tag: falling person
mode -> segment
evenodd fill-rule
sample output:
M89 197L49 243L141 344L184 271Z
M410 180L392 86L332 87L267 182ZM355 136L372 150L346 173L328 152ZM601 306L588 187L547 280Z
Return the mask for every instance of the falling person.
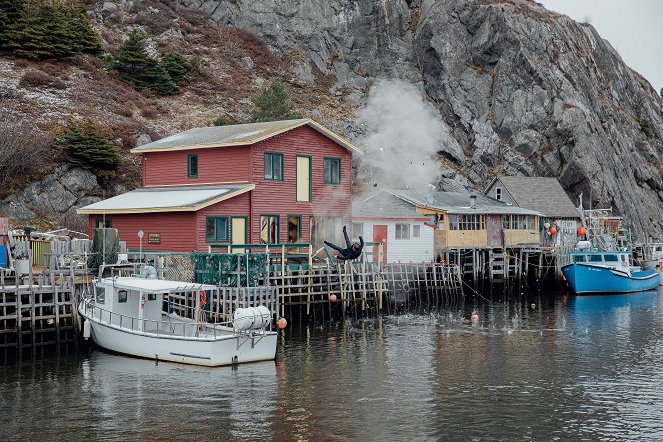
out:
M347 233L346 226L343 227L343 232L347 247L345 250L340 247L327 241L324 241L325 245L339 252L336 259L343 260L352 260L356 259L361 256L362 251L364 244L363 238L360 234L359 238L359 242L355 241L351 243Z

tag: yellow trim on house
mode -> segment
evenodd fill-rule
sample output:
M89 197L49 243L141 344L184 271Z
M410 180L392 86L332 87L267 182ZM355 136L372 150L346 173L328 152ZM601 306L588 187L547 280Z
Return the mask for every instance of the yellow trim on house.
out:
M248 187L236 190L232 192L224 194L218 197L197 205L189 206L167 207L144 208L136 209L78 209L77 214L126 214L149 213L180 212L194 212L204 208L255 189L255 185L250 185Z
M302 126L308 125L320 133L332 139L349 150L360 155L364 155L363 151L344 138L338 135L316 122L310 119L305 119L307 120L292 124L277 130L268 131L263 135L256 138L247 138L240 141L221 143L212 143L192 145L159 148L141 149L140 146L130 150L131 153L145 153L154 152L177 151L223 147L243 146L257 143Z
M243 184L249 184L249 180L242 180L244 181L222 182L210 182L202 183L198 182L192 183L168 184L164 184L149 186L142 187L146 189L159 188L182 187L214 186L232 185Z

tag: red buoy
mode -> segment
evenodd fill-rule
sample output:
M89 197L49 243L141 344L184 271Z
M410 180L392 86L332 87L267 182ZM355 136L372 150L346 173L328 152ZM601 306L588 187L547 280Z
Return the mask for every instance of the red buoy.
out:
M471 316L471 320L474 322L478 321L479 319L479 315L475 312L473 312Z
M332 302L336 302L337 298L338 297L334 294L331 294L329 297L329 301Z
M287 325L287 320L284 318L282 317L278 319L277 323L277 327L280 329L284 329Z
M553 235L557 233L557 228L553 226L551 226L549 231L551 235Z
M580 226L577 231L578 235L580 236L584 236L586 234L586 230L584 226Z

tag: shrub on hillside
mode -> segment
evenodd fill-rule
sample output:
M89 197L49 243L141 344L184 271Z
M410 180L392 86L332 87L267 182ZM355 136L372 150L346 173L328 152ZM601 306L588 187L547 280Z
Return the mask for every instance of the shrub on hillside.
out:
M0 0L0 45L0 49L10 52L19 57L34 59L70 59L85 54L99 55L103 52L100 38L87 19L83 5L75 0Z
M635 119L641 130L645 135L647 138L651 138L653 135L649 120L643 117L639 117Z
M162 61L158 61L149 55L145 47L145 35L135 31L130 34L128 39L118 48L113 57L112 67L117 73L119 79L139 89L148 89L159 95L176 95L179 91L178 82L182 80L191 69L191 65L182 54L171 52L164 54Z
M235 124L232 118L225 114L224 114L212 121L212 125L215 126L222 126Z
M24 74L19 82L19 86L24 87L45 87L62 90L67 87L64 81L59 78L49 75L48 73L37 70L30 70Z
M174 82L178 83L182 81L192 69L192 64L182 55L176 52L165 52L162 56L160 64L169 75Z
M283 120L301 118L301 115L295 111L288 97L287 91L281 80L277 78L273 78L268 86L264 87L261 92L250 98L255 107L252 113L252 122L261 122Z
M49 165L53 163L54 156L50 146L50 139L34 125L32 120L22 117L20 103L6 99L0 99L0 163L2 167L2 173L0 173L0 197L4 197L14 189L22 187Z
M116 146L112 141L105 136L99 126L89 119L85 119L81 121L75 121L70 118L63 132L58 138L56 144L66 152L67 156L67 162L75 166L90 170L99 171L108 171L116 169L119 166L121 159Z

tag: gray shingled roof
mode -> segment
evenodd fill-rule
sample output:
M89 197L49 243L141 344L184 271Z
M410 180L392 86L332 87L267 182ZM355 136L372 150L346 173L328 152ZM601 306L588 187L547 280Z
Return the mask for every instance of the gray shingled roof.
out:
M310 119L300 119L231 125L195 128L169 136L164 138L132 149L131 153L140 153L167 150L177 150L201 148L248 145L270 138L284 132L306 125L331 139L354 153L363 154L363 152L347 140L341 137L330 130Z
M482 194L463 192L452 192L434 191L426 193L420 193L409 191L402 191L392 191L393 194L418 206L445 211L452 214L470 214L474 213L495 214L508 214L539 215L539 212L528 209L506 204ZM470 207L471 204L470 195L476 195L476 199L475 208Z
M163 188L140 188L78 209L78 213L85 214L118 213L141 213L183 211L195 211L212 204L228 199L255 188L254 184L233 184L235 185L212 186L173 187Z
M498 176L498 178L518 206L540 212L546 216L552 218L556 217L575 218L580 218L579 213L556 178L552 177Z
M416 206L399 198L388 192L383 190L367 198L358 198L353 201L353 210L352 214L354 218L416 218L427 219L427 217L416 212Z

